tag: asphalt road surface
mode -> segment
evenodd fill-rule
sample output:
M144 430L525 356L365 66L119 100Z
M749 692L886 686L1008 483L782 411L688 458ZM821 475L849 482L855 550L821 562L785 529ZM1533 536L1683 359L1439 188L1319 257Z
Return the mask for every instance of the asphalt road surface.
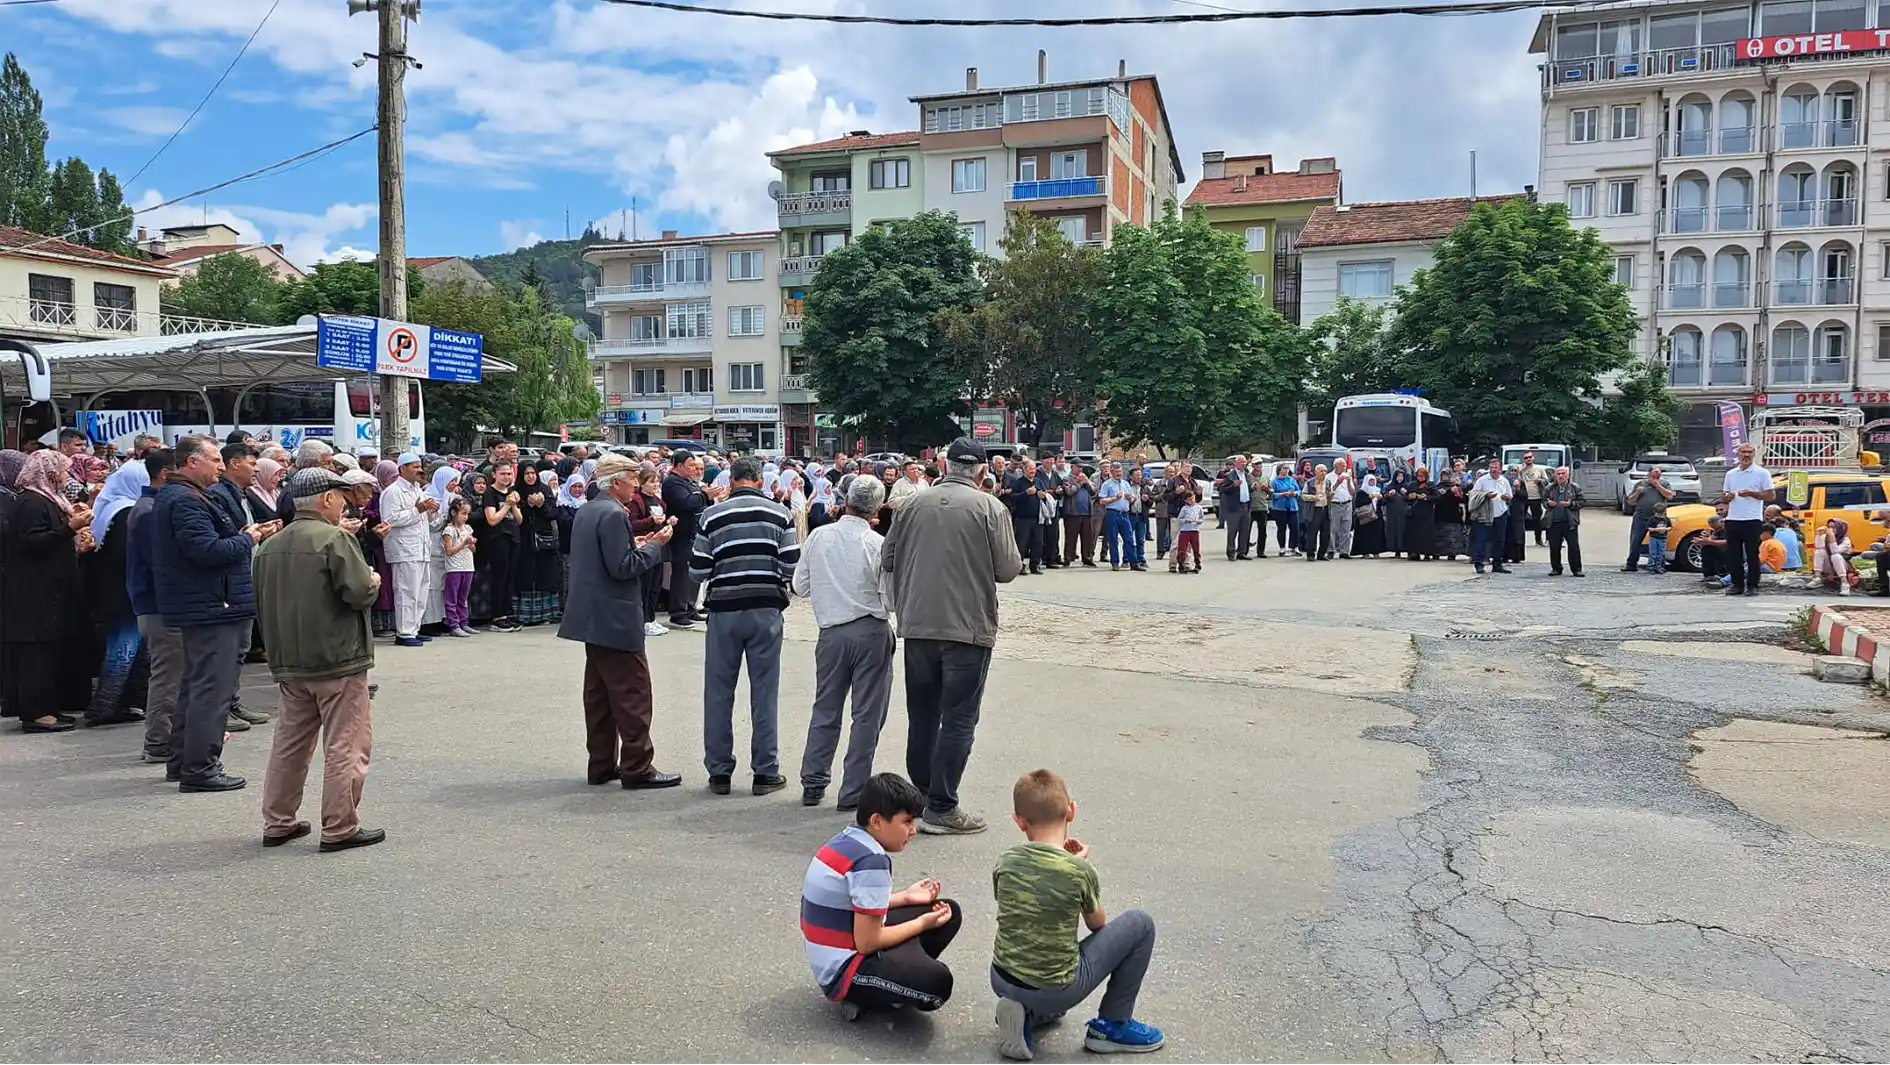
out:
M746 723L735 796L709 796L700 756L700 631L653 640L658 765L685 774L684 788L651 794L585 786L578 694L583 652L543 629L380 652L375 748L362 817L390 834L379 848L322 856L311 839L263 851L258 786L272 726L235 736L226 759L253 787L228 795L181 795L138 759L136 727L0 739L0 880L8 917L0 941L0 1056L14 1060L996 1060L989 964L992 860L1018 837L1005 815L1016 775L1046 765L1069 777L1110 910L1146 908L1158 922L1158 951L1137 1013L1169 1034L1163 1058L1194 1060L1881 1060L1890 1055L1890 831L1883 827L1890 712L1870 690L1813 682L1805 654L1780 645L1802 595L1726 599L1682 575L1618 574L1626 523L1593 513L1587 579L1550 578L1539 548L1514 576L1474 580L1464 563L1225 561L1210 529L1204 574L1057 572L1004 588L1002 633L963 795L993 829L968 838L922 837L894 862L899 883L938 876L968 915L951 952L958 992L942 1011L844 1023L813 987L795 917L804 865L843 818L799 805L798 787L760 799L746 794ZM796 773L812 689L812 614L795 604L783 661L782 763ZM1040 1061L1082 1057L1080 1017L1040 1039ZM903 768L903 695L897 689L879 765ZM249 701L274 705L265 669L251 667Z

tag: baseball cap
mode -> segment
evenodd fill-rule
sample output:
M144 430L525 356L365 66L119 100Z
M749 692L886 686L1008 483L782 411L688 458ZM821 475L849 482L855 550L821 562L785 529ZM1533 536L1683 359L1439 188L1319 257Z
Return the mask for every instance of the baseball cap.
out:
M959 437L949 445L947 452L948 461L962 463L986 463L989 457L983 445L968 437Z
M288 487L292 499L303 499L312 497L344 486L345 478L338 476L326 469L318 467L312 467L298 471L289 478Z
M377 483L373 475L357 468L348 470L338 479L340 483L348 486L369 485L376 485Z

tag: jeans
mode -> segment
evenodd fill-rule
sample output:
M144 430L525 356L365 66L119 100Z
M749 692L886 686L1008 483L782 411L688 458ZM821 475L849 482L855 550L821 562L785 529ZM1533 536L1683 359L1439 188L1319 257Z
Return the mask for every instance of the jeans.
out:
M927 813L945 815L959 806L958 791L971 751L992 654L992 648L944 640L907 639L904 652L906 698L908 713L907 769L910 781L928 796Z
M1105 535L1109 560L1112 567L1118 566L1125 561L1133 562L1134 548L1130 542L1134 530L1128 512L1111 509L1105 513Z
M1655 573L1665 573L1667 569L1667 542L1664 536L1651 537L1647 544L1648 571Z
M1133 552L1132 565L1146 565L1146 543L1148 539L1148 518L1146 514L1131 514L1129 518L1132 532L1130 543Z
M1625 566L1630 572L1638 567L1639 558L1642 552L1642 541L1646 537L1650 519L1637 514L1633 517L1630 534L1629 550Z
M1487 558L1499 569L1503 567L1506 547L1507 525L1510 516L1506 513L1497 516L1489 523L1473 522L1473 540L1472 557L1474 568L1482 573Z
M1126 911L1113 917L1102 928L1083 939L1079 945L1080 960L1074 979L1062 988L1026 988L1015 983L995 964L991 970L991 986L998 997L1022 1003L1031 1022L1039 1023L1057 1018L1081 1003L1107 979L1108 985L1097 1012L1102 1019L1119 1022L1131 1020L1139 992L1152 956L1156 933L1153 919L1140 909Z
M736 766L732 717L737 683L744 658L748 665L751 709L751 771L758 777L778 774L778 692L783 623L782 610L765 607L709 613L705 648L703 704L705 767L710 776L730 776Z

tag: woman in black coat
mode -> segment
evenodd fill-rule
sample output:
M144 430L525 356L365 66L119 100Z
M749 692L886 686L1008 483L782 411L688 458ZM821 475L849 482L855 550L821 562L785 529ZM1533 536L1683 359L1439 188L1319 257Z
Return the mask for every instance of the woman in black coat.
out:
M1415 469L1412 480L1404 489L1406 505L1403 541L1408 561L1436 560L1436 519L1438 494L1430 479L1430 473L1427 467L1420 466Z
M91 637L78 554L91 548L90 508L71 504L63 495L71 460L53 449L29 456L16 481L16 493L6 507L4 535L0 535L0 631L0 715L19 718L26 732L68 731L89 703Z

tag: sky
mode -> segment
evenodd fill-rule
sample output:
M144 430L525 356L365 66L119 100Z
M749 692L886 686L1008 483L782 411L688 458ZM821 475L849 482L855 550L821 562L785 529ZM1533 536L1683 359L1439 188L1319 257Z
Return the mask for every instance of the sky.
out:
M408 76L408 255L484 255L581 232L588 219L610 234L705 233L773 228L768 151L864 129L881 132L916 128L914 95L958 89L974 65L985 87L1034 83L1037 49L1048 50L1051 80L1112 76L1119 62L1159 78L1189 185L1199 176L1201 152L1271 153L1282 170L1305 157L1336 156L1348 203L1469 194L1471 151L1477 151L1479 193L1514 191L1535 182L1540 75L1527 48L1534 12L1442 18L1387 17L1065 29L882 27L760 21L622 7L594 0L426 0L407 49L423 66ZM52 158L74 154L129 179L177 129L269 11L272 0L65 0L0 8L0 47L16 52L44 98ZM182 134L126 191L133 207L149 207L309 150L373 125L375 64L351 65L377 43L373 15L348 16L344 0L274 0L275 8L234 71ZM251 238L279 242L298 264L374 252L378 239L373 135L292 170L139 216L147 228L222 220ZM724 6L911 16L1178 14L1223 7L1337 6L1336 0L724 0Z

